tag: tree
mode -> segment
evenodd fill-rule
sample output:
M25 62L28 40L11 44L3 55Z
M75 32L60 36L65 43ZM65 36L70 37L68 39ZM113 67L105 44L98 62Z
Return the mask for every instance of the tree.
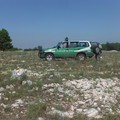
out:
M0 50L4 50L2 51L6 50L14 48L13 47L12 43L12 39L11 39L7 30L6 29L2 29L1 31L0 29Z

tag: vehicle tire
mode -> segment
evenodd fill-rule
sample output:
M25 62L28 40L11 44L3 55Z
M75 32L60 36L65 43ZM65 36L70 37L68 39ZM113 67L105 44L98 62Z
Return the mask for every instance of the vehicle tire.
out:
M52 61L54 58L53 54L52 53L48 53L45 55L45 59L48 61Z
M77 54L77 59L80 61L84 61L86 59L86 55L84 53L81 53Z

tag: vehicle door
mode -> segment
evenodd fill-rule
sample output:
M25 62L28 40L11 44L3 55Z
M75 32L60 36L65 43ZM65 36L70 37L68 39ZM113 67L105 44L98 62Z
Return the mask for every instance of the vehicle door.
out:
M78 42L70 42L68 50L68 56L71 57L75 57L76 55L76 50L79 50L78 46Z
M68 57L69 56L68 53L69 49L68 46L68 42L61 42L57 47L57 49L56 49L54 54L56 58L57 57Z
M91 56L92 53L91 50L90 46L88 42L79 42L78 47L79 45L80 50L79 48L79 52L85 52L87 56Z

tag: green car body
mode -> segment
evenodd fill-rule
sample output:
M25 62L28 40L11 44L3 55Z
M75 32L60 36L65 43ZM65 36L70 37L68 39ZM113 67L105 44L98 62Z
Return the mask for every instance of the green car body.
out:
M44 58L49 61L53 60L53 58L76 58L76 57L80 59L80 58L85 59L85 58L94 56L94 54L91 48L91 43L88 41L77 41L67 42L66 41L58 43L58 45L56 47L50 48L45 49L39 52L39 56L40 58Z

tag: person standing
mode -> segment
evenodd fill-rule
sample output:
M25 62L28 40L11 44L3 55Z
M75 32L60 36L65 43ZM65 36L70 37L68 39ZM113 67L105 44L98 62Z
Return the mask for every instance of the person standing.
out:
M102 46L98 43L96 47L95 48L94 52L95 56L95 59L98 61L100 61L100 59L102 51Z

